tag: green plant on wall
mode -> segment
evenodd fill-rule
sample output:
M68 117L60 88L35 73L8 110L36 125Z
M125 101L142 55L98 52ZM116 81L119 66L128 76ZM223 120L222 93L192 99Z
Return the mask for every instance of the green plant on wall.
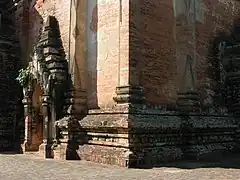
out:
M16 79L22 87L26 87L29 81L30 72L29 68L25 68L27 69L21 69L19 70L19 74L17 78Z

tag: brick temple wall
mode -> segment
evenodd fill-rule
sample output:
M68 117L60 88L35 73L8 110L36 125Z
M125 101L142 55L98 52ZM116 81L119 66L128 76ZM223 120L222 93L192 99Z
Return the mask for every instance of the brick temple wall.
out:
M84 100L81 95L87 95L88 114L84 117L79 118L78 130L76 134L79 147L78 152L80 158L97 162L115 164L125 167L131 159L155 164L168 160L182 159L186 155L193 154L196 158L197 154L212 152L219 149L231 149L235 144L235 132L237 128L236 121L231 117L219 117L219 113L214 117L193 116L185 117L179 116L178 111L163 111L159 108L131 106L126 105L118 106L112 99L116 95L115 90L117 86L136 85L142 85L145 89L147 104L154 105L160 105L164 107L172 107L176 105L178 91L184 91L188 88L197 88L202 100L209 99L207 92L214 92L216 81L215 75L207 72L215 72L215 56L211 49L220 31L229 34L234 20L238 17L239 1L205 0L141 0L137 1L131 0L78 0L79 4L74 3L70 5L70 1L56 0L39 0L36 5L34 0L26 8L28 19L27 44L21 42L29 55L38 39L44 18L49 15L55 16L59 22L62 39L69 63L69 68L76 93L74 99L74 109L79 108ZM191 64L186 64L187 56L191 58ZM193 72L188 70L191 65ZM19 31L24 33L24 27ZM192 2L196 3L195 9Z
M194 58L193 67L195 71L196 87L202 90L200 93L207 99L206 91L203 87L213 84L211 75L207 72L212 62L211 48L214 38L221 32L229 33L233 24L233 21L237 20L239 13L239 2L235 0L227 1L213 0L196 0L196 20L193 20L193 0L189 5L182 0L178 1L173 0L151 1L146 0L135 2L130 4L137 4L130 7L132 13L130 19L131 23L137 24L136 33L134 33L134 27L132 27L130 38L130 47L131 65L126 64L118 70L118 64L120 59L128 59L128 28L123 28L123 21L128 21L128 14L125 13L124 6L129 2L124 0L120 5L118 1L103 1L93 1L87 3L86 18L85 22L77 22L85 26L87 40L82 38L82 41L86 40L85 48L87 51L85 58L85 67L87 67L86 88L88 92L88 104L90 108L103 107L111 107L115 104L112 99L115 95L115 87L121 84L127 84L128 79L136 84L140 84L144 86L146 92L146 96L148 104L174 105L177 98L177 93L181 87L185 66L184 54L189 54ZM74 31L70 32L70 1L53 0L37 1L34 0L30 2L23 1L19 7L18 13L19 35L24 62L27 61L29 55L39 36L44 18L48 15L52 15L56 16L59 22L64 47L68 58L71 45L70 36L77 36L79 28ZM127 77L125 72L130 66L133 67L129 77ZM83 56L75 59L76 63L82 61ZM133 74L137 72L137 77Z
M139 62L138 66L139 70L140 82L145 89L148 104L159 104L163 106L175 104L177 99L177 93L182 87L186 61L185 57L188 53L193 59L192 65L194 73L196 87L203 99L209 99L210 90L206 89L210 85L212 89L215 82L213 75L208 71L215 71L212 51L213 41L218 37L220 32L229 34L235 21L238 19L239 15L240 2L235 0L226 1L214 0L196 0L195 19L194 14L193 1L175 0L171 1L167 0L157 1L141 0L138 5L132 8L134 12L132 17L136 19L138 33L138 43L132 46L139 48L138 52L132 53L137 55Z
M88 16L86 24L87 34L87 54L88 80L88 98L89 100L88 105L91 109L95 107L110 108L114 106L113 96L116 96L115 91L117 86L122 85L129 85L129 77L128 73L129 67L129 26L129 1L117 1L111 0L107 1L103 0L99 0L98 2L94 1L88 1L88 10L87 14Z
M146 98L148 103L153 104L160 104L164 105L173 99L176 95L176 67L175 48L176 44L174 38L174 30L173 26L174 18L174 13L172 1L152 1L145 0L136 2L132 1L131 10L131 34L130 38L131 46L131 61L135 61L135 63L131 63L139 73L138 72L139 83L144 87L145 91Z
M214 1L200 0L152 1L144 0L137 3L132 1L131 7L130 42L130 69L137 69L137 73L130 70L130 77L134 83L138 83L144 87L147 103L152 105L161 105L161 109L157 106L156 117L151 113L152 109L147 111L142 111L143 114L138 116L133 120L136 131L139 136L133 133L132 140L137 145L143 146L144 151L136 149L136 152L149 152L149 157L145 156L145 161L152 158L151 164L163 161L167 159L206 158L216 157L218 151L219 154L229 152L236 148L236 130L238 127L234 117L228 116L226 112L220 111L225 109L223 104L218 104L215 98L218 88L218 82L217 75L218 71L216 53L216 45L219 40L230 34L233 25L237 20L239 16L239 1ZM170 111L177 108L176 103L178 99L178 92L185 92L191 89L196 89L200 96L201 107L205 114L194 116L179 116L177 111ZM164 143L164 147L159 146L159 142ZM211 111L213 116L209 116ZM138 123L143 126L138 127ZM147 128L150 123L151 128ZM191 73L190 66L193 70ZM193 2L195 2L195 8Z
M120 5L118 1L108 1L102 0L98 1L94 0L90 1L80 0L77 4L74 0L71 6L71 0L66 1L60 0L51 0L39 1L33 0L29 2L22 0L19 4L17 17L18 33L25 63L29 61L29 56L32 52L34 46L38 40L44 20L49 15L53 15L58 19L60 27L61 35L67 59L69 59L69 67L76 89L82 89L87 90L88 106L91 109L101 107L112 107L114 104L113 98L115 95L115 89L119 82L118 76L119 46L119 24ZM122 47L128 48L128 43L127 35L128 33L127 28L122 34L124 40ZM122 16L124 20L128 21L128 15L123 13ZM127 50L123 58L128 59L128 53ZM123 69L129 65L127 64ZM124 73L127 74L126 69ZM125 4L128 4L126 0Z
M119 47L119 26L118 22L119 10L119 1L111 1L107 2L102 0L98 1L98 2L94 0L87 3L87 20L86 24L87 36L87 67L88 81L87 85L88 91L88 104L89 108L109 106L113 105L113 97L115 93L115 89L117 85L118 71Z
M217 1L205 0L204 3L206 8L204 21L196 21L196 40L195 44L196 48L196 74L197 78L196 83L198 89L202 100L202 104L203 110L208 109L212 110L215 99L213 97L218 89L216 85L219 80L218 78L219 74L216 65L218 61L216 58L216 44L220 39L224 39L226 36L230 36L234 25L239 24L240 10L240 2L236 0L224 1Z
M0 28L0 97L1 101L0 110L0 151L13 151L16 145L16 138L20 138L16 134L17 117L18 113L17 108L19 101L19 87L16 80L15 80L18 74L20 60L19 59L19 45L15 35L15 28L14 23L11 18L13 14L9 12L4 11L11 6L12 2L10 1L2 1L0 4L0 14L3 14L1 17ZM4 14L2 12L6 12Z
M58 0L33 0L31 1L21 0L18 4L16 16L17 22L18 37L21 44L21 48L25 64L29 61L29 59L34 47L39 39L41 31L42 31L43 23L47 16L51 15L57 17L60 27L61 35L64 47L66 54L69 54L69 35L70 13L70 1Z

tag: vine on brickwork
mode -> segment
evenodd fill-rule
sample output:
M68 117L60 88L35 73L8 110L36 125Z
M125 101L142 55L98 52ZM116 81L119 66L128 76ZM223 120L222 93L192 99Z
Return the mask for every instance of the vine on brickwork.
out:
M16 79L22 87L26 87L29 81L30 74L30 70L28 66L26 69L21 69L19 70L19 74L17 78Z

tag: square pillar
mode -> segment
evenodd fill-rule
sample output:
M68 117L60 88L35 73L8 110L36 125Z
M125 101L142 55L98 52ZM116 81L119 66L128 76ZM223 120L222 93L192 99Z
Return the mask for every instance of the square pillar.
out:
M52 148L51 150L52 143L52 139L50 129L51 128L50 123L50 108L49 110L50 97L47 95L43 95L42 100L43 100L42 104L43 108L43 142L39 147L39 152L40 156L44 157L45 158L52 158Z
M120 10L119 15L119 59L118 70L119 68L118 77L118 86L116 89L116 97L114 97L114 101L118 104L123 104L125 103L130 104L143 104L145 101L144 92L144 88L140 84L140 79L141 63L140 58L138 54L139 49L137 46L142 43L141 38L137 33L135 27L139 28L140 24L139 17L140 9L138 1L125 0L126 1L119 1Z
M23 102L24 108L25 126L25 136L24 143L22 145L23 152L26 152L31 151L32 139L32 97L33 91L31 87L24 87L23 90L24 98L22 102Z

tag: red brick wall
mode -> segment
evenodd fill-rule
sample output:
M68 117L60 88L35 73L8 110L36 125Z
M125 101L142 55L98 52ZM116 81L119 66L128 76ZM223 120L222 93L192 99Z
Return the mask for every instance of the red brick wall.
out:
M148 103L164 105L169 104L174 104L177 98L177 93L182 83L182 76L185 62L181 53L190 54L195 60L192 66L196 72L196 82L197 88L201 89L201 94L206 96L206 92L202 90L212 77L207 73L211 64L211 55L210 51L214 37L221 31L229 32L233 22L238 16L239 4L236 0L223 1L217 0L203 0L205 8L203 21L195 21L196 28L194 32L194 24L183 25L186 20L184 14L174 14L174 0L145 0L133 1L123 0L121 7L119 1L109 0L110 1L99 0L97 6L89 9L88 22L86 27L87 31L86 38L90 33L95 33L96 37L95 49L95 60L90 51L86 58L88 102L89 107L111 107L115 104L112 99L115 94L115 89L117 85L140 84L144 86ZM28 26L24 26L20 28L20 36L28 36L28 44L24 43L24 38L20 38L22 46L27 46L28 51L27 54L31 53L34 44L37 42L44 18L49 15L55 15L59 21L62 38L66 53L68 54L69 48L70 0L46 0L38 6L30 3L23 13L25 18L29 13L29 17L22 21L29 21ZM91 49L91 45L87 45L87 50ZM98 15L97 22L94 13ZM25 54L26 48L22 47ZM192 42L184 42L189 39ZM130 19L130 26L127 25Z
M88 104L90 108L101 107L112 107L114 104L113 98L115 95L115 90L118 84L118 72L119 50L119 38L120 34L119 29L119 1L112 0L106 1L100 0L95 7L91 7L90 2L88 9L88 22L86 27L88 32L87 36L88 40L88 54L87 61L88 77L87 81L88 85ZM122 33L121 36L125 36ZM126 16L125 19L129 17ZM127 48L129 46L126 44Z
M86 28L87 33L85 35L87 39L82 39L83 46L80 48L86 48L86 59L84 59L72 56L76 62L70 61L75 65L80 64L85 66L84 70L87 74L85 81L87 82L88 102L88 106L91 108L96 108L97 106L104 107L112 107L114 103L113 98L115 95L115 90L118 83L118 68L119 46L119 2L113 0L108 2L101 0L99 0L96 6L89 9L90 12L85 11L84 13L89 13L88 18L83 21L81 21L79 26L87 26L81 29ZM33 0L29 3L25 0L23 0L25 4L24 8L19 8L18 15L20 17L18 21L19 29L19 37L22 49L22 53L24 54L24 61L28 62L34 46L38 41L45 18L50 15L55 16L59 22L61 35L67 58L69 51L69 38L70 28L75 28L77 29L72 29L72 33L79 33L78 29L75 27L70 27L70 0L53 0L37 1ZM94 37L97 43L92 45L91 42L91 38L88 40L90 33L95 33L97 37ZM81 81L82 77L78 79L79 73L83 73L75 70L74 75L78 81ZM77 34L71 34L71 37L77 37ZM74 47L77 52L78 45ZM86 4L90 2L83 0ZM75 82L77 84L81 84L81 82ZM91 48L95 49L95 53ZM129 17L127 15L125 19ZM84 63L81 61L87 61ZM83 76L84 73L80 75Z
M167 0L158 1L146 0L139 1L140 11L139 17L140 19L139 31L140 31L139 37L141 45L140 51L138 55L139 59L138 58L139 63L138 67L140 71L140 84L144 86L148 103L153 104L165 104L171 102L176 95L176 63L175 52L174 29L173 25L174 23L174 14L172 2L173 1Z
M196 41L197 63L197 84L201 97L206 101L211 99L211 93L213 96L213 92L209 89L214 89L214 85L216 83L212 78L216 72L214 69L215 65L214 58L216 58L212 52L213 47L213 43L215 39L221 37L218 35L222 32L226 34L226 35L230 35L233 25L240 16L240 1L234 0L225 1L215 0L204 0L205 5L206 3L207 10L204 23L196 22Z
M140 43L140 49L138 52L139 61L138 70L140 73L140 83L145 87L147 102L151 104L158 104L163 105L170 104L174 104L177 98L177 94L182 84L182 78L184 71L184 58L181 54L187 54L191 55L194 60L193 63L193 68L195 72L196 78L195 82L196 86L199 90L202 97L206 95L207 90L203 90L211 80L212 76L208 73L209 69L212 65L211 54L212 42L219 32L226 32L228 35L234 21L239 17L239 12L240 2L235 0L226 1L216 0L203 0L204 4L204 16L203 20L196 19L195 24L196 28L194 31L194 23L185 24L186 18L183 14L179 13L175 16L174 5L173 1L169 0L156 1L148 0L141 0L139 4L141 11L139 16L141 20L140 24L138 28L141 33L138 38ZM190 13L189 16L194 15Z

